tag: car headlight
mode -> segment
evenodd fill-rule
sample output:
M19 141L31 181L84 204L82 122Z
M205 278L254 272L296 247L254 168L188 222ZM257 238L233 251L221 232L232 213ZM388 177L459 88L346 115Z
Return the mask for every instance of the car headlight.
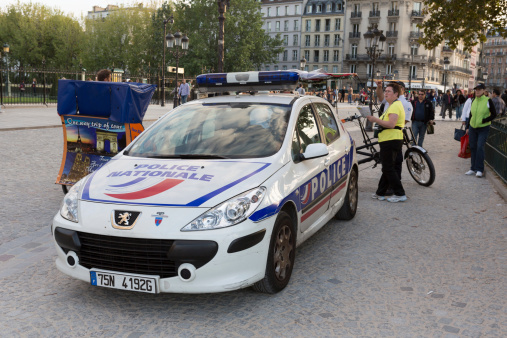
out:
M78 195L81 186L85 179L82 179L75 184L74 184L64 198L60 209L60 213L62 217L70 221L78 223Z
M181 229L181 231L193 231L218 229L235 225L247 219L257 208L260 204L265 194L266 188L264 187L260 187L246 192L227 201L203 214Z

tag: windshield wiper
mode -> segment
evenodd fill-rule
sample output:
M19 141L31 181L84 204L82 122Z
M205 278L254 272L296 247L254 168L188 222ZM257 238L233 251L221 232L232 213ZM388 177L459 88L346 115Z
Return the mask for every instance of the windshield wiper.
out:
M167 159L171 158L190 159L229 159L229 157L219 155L201 154L177 154L173 155L150 155L146 157L151 158L156 158Z

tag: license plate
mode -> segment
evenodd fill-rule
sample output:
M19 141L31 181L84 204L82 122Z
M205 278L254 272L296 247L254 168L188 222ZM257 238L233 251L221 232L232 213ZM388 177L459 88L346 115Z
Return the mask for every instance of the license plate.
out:
M151 293L158 293L159 276L150 276L127 274L98 270L90 270L90 277L91 285L116 289L133 291Z

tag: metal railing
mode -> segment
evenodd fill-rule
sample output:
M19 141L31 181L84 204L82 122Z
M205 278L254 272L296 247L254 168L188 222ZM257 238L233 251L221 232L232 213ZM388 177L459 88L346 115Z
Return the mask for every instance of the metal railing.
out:
M380 17L380 11L376 10L378 11L370 11L369 13L369 17Z
M485 161L507 185L507 116L493 120L491 124L485 148Z
M398 9L396 10L388 10L388 16L399 16L399 11Z
M386 37L389 38L397 37L398 35L398 31L387 31L386 33Z
M349 32L349 38L361 38L361 33L359 32Z
M361 18L362 16L362 12L352 12L351 14L351 18Z
M41 105L56 104L58 95L58 80L62 79L75 80L95 80L96 72L83 72L75 70L65 70L37 68L6 68L0 68L0 105L16 105L20 104ZM156 90L151 100L150 104L160 104L162 96L161 92L162 82L162 75L160 69L152 69L151 71L139 74L125 74L113 73L113 81L124 81L128 78L130 81L157 85ZM175 86L175 75L166 75L165 94L165 102L172 102L173 93L171 93ZM194 84L195 82L191 77L184 77L189 80Z
M411 14L412 17L422 17L424 16L422 11L419 11L413 10Z

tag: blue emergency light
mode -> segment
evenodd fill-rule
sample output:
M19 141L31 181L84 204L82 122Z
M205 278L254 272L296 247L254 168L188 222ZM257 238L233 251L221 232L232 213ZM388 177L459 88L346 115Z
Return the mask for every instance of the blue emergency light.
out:
M290 71L269 71L259 72L256 71L252 72L220 73L198 75L196 79L199 92L203 93L222 92L253 91L288 90L292 91L295 89L299 80L299 73Z

